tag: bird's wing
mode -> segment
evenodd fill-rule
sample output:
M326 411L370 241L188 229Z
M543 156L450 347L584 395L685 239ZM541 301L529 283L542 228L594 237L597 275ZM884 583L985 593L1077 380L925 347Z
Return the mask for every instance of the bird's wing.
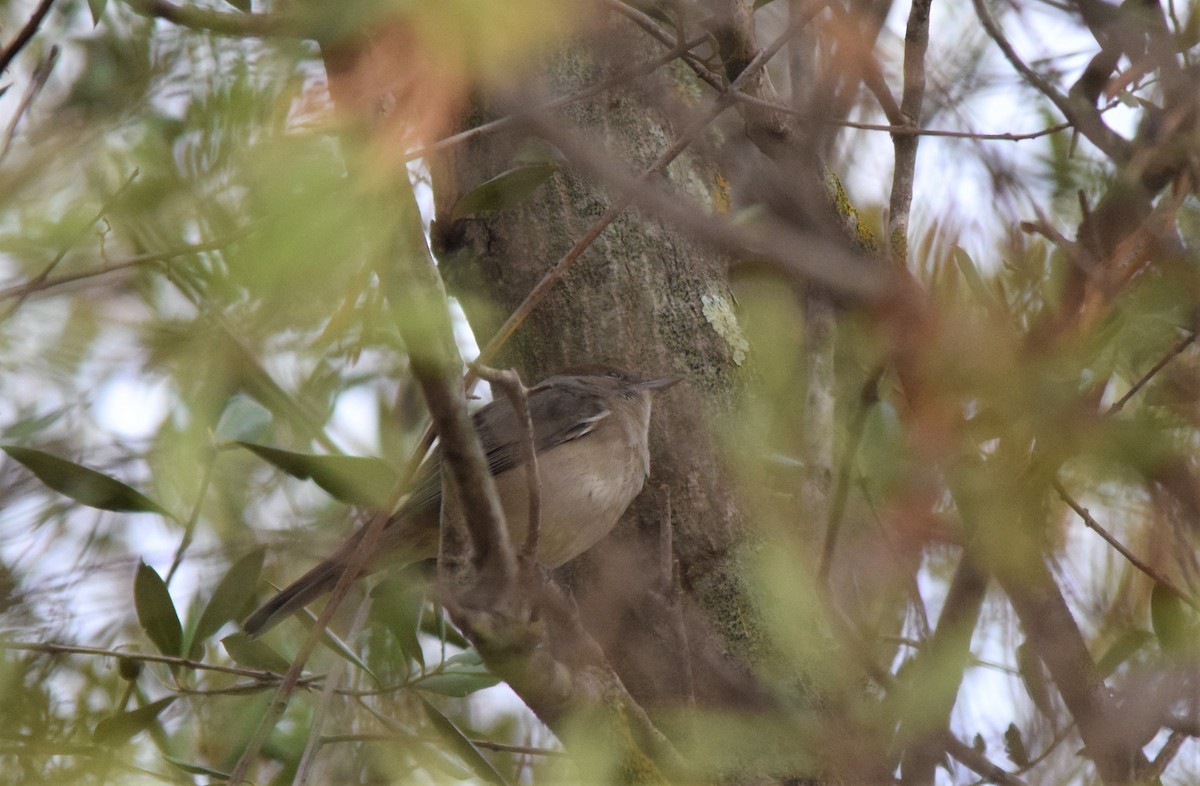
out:
M594 394L566 386L557 386L556 395L547 395L551 388L546 385L538 385L528 390L528 403L534 427L535 451L540 454L556 446L582 437L594 430L611 412L602 399ZM501 439L500 434L520 434L522 427L508 398L502 397L492 401L473 415L474 425L480 437L490 473L494 476L523 464L520 442ZM413 491L402 508L406 511L417 511L437 502L441 493L440 452L436 446L429 459L418 472Z
M528 404L534 428L534 450L540 455L556 446L582 437L594 430L611 412L602 399L592 393L561 384L556 386L538 385L528 391ZM503 440L497 435L521 435L523 427L507 397L496 400L475 414L475 421L488 462L489 472L496 475L521 465L522 461L520 440Z

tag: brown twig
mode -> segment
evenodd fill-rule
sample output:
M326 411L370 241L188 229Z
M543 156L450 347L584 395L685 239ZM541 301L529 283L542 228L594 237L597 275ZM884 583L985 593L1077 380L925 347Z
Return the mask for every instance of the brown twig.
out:
M1169 351L1148 371L1119 399L1107 410L1106 415L1111 416L1121 411L1126 404L1156 375L1175 358L1195 342L1197 338L1197 332L1191 332L1171 347Z
M471 743L477 747L504 753L510 753L520 755L551 757L562 757L567 755L561 750L496 742L491 740L472 738ZM376 734L364 733L362 734L347 734L325 735L320 738L321 745L354 742L402 742L418 735L394 733L382 733ZM433 742L441 742L444 738L438 737L420 737Z
M269 671L206 663L182 657L72 645L49 642L27 642L0 640L0 650L7 650L36 652L54 656L68 654L118 658L139 662L157 663L201 671L210 671L251 678L266 683L272 683L279 680L279 675ZM306 681L316 678L310 677Z
M6 157L13 141L20 122L36 97L44 87L51 73L57 62L61 51L57 44L52 46L44 59L39 63L32 76L29 84L6 130L3 141L0 145L0 161Z
M471 368L478 377L498 388L508 399L521 425L520 441L522 460L524 464L528 499L528 527L521 555L524 560L529 561L536 559L539 544L541 521L541 489L539 463L534 438L534 428L529 409L527 391L516 371L511 369L503 370L495 369L476 362L471 364Z
M615 12L627 18L664 45L671 46L677 42L678 36L674 36L668 31L662 28L652 17L622 0L604 0L605 4ZM700 79L719 92L725 89L726 82L702 60L689 53L682 56L682 59Z
M1187 604L1200 612L1200 603L1181 591L1175 584L1136 556L1096 520L1087 508L1082 507L1069 493L1056 477L1051 483L1052 487L1063 501L1083 520L1086 526L1094 531L1132 565L1157 583L1163 586Z
M845 120L826 120L831 124L861 130L886 132L894 136L909 136L951 138L985 141L1010 141L1015 142L1031 140L1054 134L1072 128L1071 124L1063 123L1051 126L1037 131L1021 133L994 133L963 131L956 131L945 129L927 129L908 126L877 124ZM752 100L749 96L739 95L739 100Z
M248 232L242 232L211 241L184 246L163 252L147 253L134 256L93 269L70 273L51 278L43 273L21 284L16 284L0 290L0 301L14 297L23 298L63 285L145 265L166 261L180 256L217 250L244 236Z
M1023 62L1011 44L991 16L982 0L972 0L977 16L985 30L1015 70L1028 82L1051 101L1071 124L1076 129L1113 160L1119 163L1127 161L1131 153L1131 144L1107 126L1094 106L1081 106L1062 94L1043 77Z
M28 290L16 295L16 301L0 317L0 322L7 320L23 303L30 293L47 280L50 275L66 256L70 250L96 222L100 221L139 175L139 170L135 170L105 201L100 208L84 226L64 245L50 262L36 275L27 284Z
M318 699L315 703L308 726L306 744L292 780L293 786L302 786L309 782L322 742L320 732L324 724L334 697L339 694L338 685L348 665L344 659L339 659L330 667ZM358 606L347 639L353 641L366 623L369 600L365 599Z
M26 23L14 38L0 53L0 74L4 73L15 58L29 42L33 39L45 18L49 12L54 0L42 0Z

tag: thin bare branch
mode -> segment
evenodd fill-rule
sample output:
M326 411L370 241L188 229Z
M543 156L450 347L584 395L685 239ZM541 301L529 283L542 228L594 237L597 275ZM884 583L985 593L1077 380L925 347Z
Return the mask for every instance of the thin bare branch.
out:
M1030 84L1049 99L1056 106L1066 119L1098 148L1116 162L1121 163L1127 162L1132 152L1130 143L1106 125L1095 106L1072 101L1061 93L1047 80L1023 62L988 11L983 0L972 0L978 17L985 30L1015 70Z
M1086 526L1094 531L1132 565L1157 583L1162 585L1187 604L1200 612L1200 603L1183 592L1171 581L1137 557L1114 536L1105 529L1092 515L1088 509L1083 507L1073 498L1060 481L1056 478L1051 485L1059 496L1084 522Z
M650 16L622 0L604 0L605 4L612 10L632 21L650 35L668 47L677 43L677 37L663 28ZM701 59L689 53L684 55L682 59L700 79L719 92L726 88L726 82Z
M53 45L46 56L39 64L32 76L28 86L17 109L14 113L4 135L3 142L0 146L0 162L6 157L10 149L20 122L27 112L33 101L44 87L57 62L61 51L59 45Z
M1176 357L1197 341L1197 332L1191 332L1181 339L1140 378L1134 384L1127 392L1110 407L1106 414L1110 416L1120 412L1124 407L1144 386Z
M135 170L105 201L95 215L72 236L49 263L35 276L27 284L28 290L16 295L16 301L0 317L0 323L11 317L29 295L39 286L46 281L54 270L62 261L70 250L108 211L119 199L138 176L139 171Z
M14 38L0 53L0 74L7 70L10 64L28 43L33 39L50 10L54 0L41 0L26 23Z
M534 441L534 429L528 403L527 391L516 371L511 369L505 370L494 369L474 362L471 367L478 377L498 388L508 399L522 426L520 443L522 459L525 469L528 499L528 528L521 555L526 561L536 559L540 535L541 519L541 489L539 464Z
M133 651L124 651L49 642L26 642L6 640L0 640L0 650L7 650L35 652L53 656L64 655L82 655L102 657L109 657L147 663L158 663L200 671L210 671L251 678L267 684L275 683L280 679L279 675L269 671L207 663L186 658ZM309 677L304 679L309 682L317 678Z
M211 241L187 245L166 251L142 254L103 265L97 268L51 277L44 272L26 282L0 289L0 300L15 298L24 298L68 284L101 276L120 271L166 261L179 257L197 253L218 250L242 237L247 233L239 233Z

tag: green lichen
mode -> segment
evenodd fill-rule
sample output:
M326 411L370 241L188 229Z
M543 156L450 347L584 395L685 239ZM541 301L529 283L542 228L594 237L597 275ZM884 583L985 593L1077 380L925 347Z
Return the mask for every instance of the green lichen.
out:
M828 196L834 208L845 223L846 229L858 247L863 251L873 254L880 252L880 244L874 234L866 224L861 215L850 199L840 178L831 169L826 169L824 178Z
M728 299L720 294L706 294L701 297L703 315L710 325L724 341L735 364L741 366L746 359L749 351L749 343L742 332L736 316Z

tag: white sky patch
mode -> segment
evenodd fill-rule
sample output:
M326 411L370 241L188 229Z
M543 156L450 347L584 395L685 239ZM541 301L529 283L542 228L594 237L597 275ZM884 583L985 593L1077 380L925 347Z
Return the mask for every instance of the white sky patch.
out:
M350 451L356 454L363 445L371 454L379 454L379 408L377 404L377 393L369 387L360 386L347 390L339 395L331 419L331 431L339 441L353 446Z
M146 376L125 373L109 378L97 391L92 409L97 423L101 428L123 439L138 440L153 437L166 416L169 399L166 381L148 382Z

